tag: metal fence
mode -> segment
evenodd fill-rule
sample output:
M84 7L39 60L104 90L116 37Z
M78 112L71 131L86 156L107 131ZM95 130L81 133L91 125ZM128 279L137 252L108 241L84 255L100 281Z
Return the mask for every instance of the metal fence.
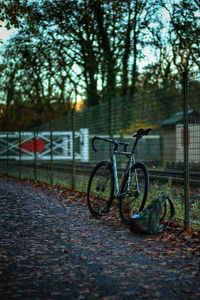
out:
M62 119L56 120L27 132L0 132L0 154L1 164L0 173L12 175L22 178L28 178L62 184L68 187L86 192L88 177L93 165L98 161L109 157L109 145L103 141L98 142L98 153L94 152L91 147L91 140L94 135L99 135L124 140L132 144L133 140L131 133L140 128L152 128L151 133L142 139L138 146L136 153L136 158L142 161L147 165L150 175L150 187L149 198L158 195L160 191L167 191L175 201L178 219L182 220L185 226L192 224L199 224L200 210L200 102L200 77L187 80L187 74L183 74L183 81L174 86L163 89L136 93L134 98L127 97L123 98L119 97L103 103L97 106L76 111ZM123 168L125 162L121 159L118 164L119 168Z

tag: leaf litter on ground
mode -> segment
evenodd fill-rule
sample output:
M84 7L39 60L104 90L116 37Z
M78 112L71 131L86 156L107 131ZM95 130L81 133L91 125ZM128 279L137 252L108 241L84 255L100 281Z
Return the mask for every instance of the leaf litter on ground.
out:
M200 255L200 232L192 228L184 229L183 226L176 221L172 221L167 230L159 235L153 235L133 234L139 238L139 242L137 245L134 240L133 245L136 251L144 251L148 254L156 254L155 248L153 252L149 250L154 244L156 242L161 242L164 248L161 255L167 255L174 254L178 252L186 253L194 255ZM65 205L70 205L87 206L87 194L81 191L77 191L70 188L67 188L59 184L52 185L46 182L37 181L31 180L23 180L23 181L27 182L35 187L42 189L45 193L55 197ZM109 213L101 218L103 224L105 224L108 226L120 226L122 229L127 230L127 226L123 225L119 217L117 205L112 205ZM147 242L147 246L144 250L141 243L142 239ZM12 180L20 180L14 177L13 176ZM130 241L127 245L130 246ZM89 217L93 217L89 215Z
M99 234L91 236L79 227L79 221L74 228L73 223L71 229L73 234L70 239L74 240L72 247L80 248L83 262L87 261L87 250L90 254L90 259L88 263L102 266L99 272L109 277L111 272L115 281L120 276L124 278L123 283L127 295L133 296L138 295L144 298L149 296L149 288L154 294L154 283L151 282L153 277L160 284L160 278L163 284L177 281L180 290L185 290L186 293L191 293L196 287L195 297L200 296L200 290L197 286L199 271L199 232L193 229L183 230L182 226L178 223L172 223L168 230L158 235L144 235L131 233L126 226L122 224L119 215L117 205L113 205L110 213L102 218L89 223L97 226ZM22 183L32 187L40 189L46 195L48 199L54 199L65 206L71 207L76 215L77 208L79 213L90 220L94 219L87 211L87 202L86 193L66 188L60 185L52 185L42 182L23 180ZM126 288L133 278L133 270L135 275L139 274L140 281L138 289L130 291ZM98 257L95 252L101 249L102 242L108 245L109 251ZM71 285L74 281L75 267L74 262L68 274L68 280ZM112 248L110 241L115 241L116 235L104 235L104 231L112 232L116 231L118 239ZM62 248L62 252L67 261L70 256L71 250L66 247ZM121 246L125 255L118 263L118 257ZM123 264L127 264L130 258L134 265L126 266L126 273L123 268ZM53 261L52 267L52 271L57 274L56 263L57 262ZM57 232L61 237L66 238L61 229ZM39 265L43 261L43 257L36 257ZM88 274L88 269L82 267L82 274ZM94 272L90 274L90 280L97 278ZM152 264L146 264L147 254ZM176 294L176 284L170 288L175 289L173 293ZM107 264L112 255L112 264ZM84 294L87 294L87 284L86 289L83 287ZM80 263L80 259L77 263L78 270ZM57 273L63 273L60 268ZM148 281L145 274L149 274ZM160 293L155 297L160 298ZM92 231L91 224L89 230ZM50 244L47 240L46 245ZM116 270L120 271L119 275ZM48 202L44 205L48 206Z
M165 248L163 255L168 254L175 253L178 249L180 252L180 248L183 252L187 252L190 254L200 254L200 232L192 228L184 229L183 226L176 221L172 221L167 230L159 235L148 235L134 234L139 237L144 237L145 241L147 241L147 247L150 248L153 244L153 242L158 241L163 243ZM54 185L44 182L36 181L32 181L28 181L35 186L43 189L47 193L53 194L58 196L64 204L71 204L83 206L87 206L87 193L80 191L76 191L72 189L64 187L58 184ZM116 226L120 225L124 230L127 229L127 226L123 225L119 217L117 205L113 205L110 210L109 214L102 217L102 222L109 226ZM141 247L137 245L136 250L141 252Z

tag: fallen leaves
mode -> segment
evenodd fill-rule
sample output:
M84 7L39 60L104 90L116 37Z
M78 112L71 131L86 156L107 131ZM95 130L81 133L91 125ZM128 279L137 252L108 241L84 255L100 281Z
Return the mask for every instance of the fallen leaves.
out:
M178 252L188 253L193 255L200 253L200 232L197 231L191 228L184 230L181 227L176 221L172 221L168 230L158 235L152 236L144 236L147 242L146 247L151 248L154 242L158 241L164 244L164 249L161 255L169 255ZM47 193L53 194L59 196L59 197L65 205L72 204L83 206L87 206L87 195L83 192L75 191L72 189L66 188L60 185L51 185L47 183L37 182L30 182L35 186L43 189ZM109 213L101 218L101 223L112 227L119 225L127 231L127 227L122 224L120 218L119 219L118 206L113 204ZM139 245L134 246L135 251L139 252L143 251L143 247ZM127 246L133 246L132 243L128 242ZM150 254L152 250L145 250ZM137 236L142 236L141 234Z
M156 299L179 299L184 298L183 290L190 296L198 296L200 292L198 263L199 235L194 231L180 231L178 226L173 226L167 231L160 235L155 236L131 234L127 227L121 224L118 212L118 207L114 205L109 214L99 219L92 218L87 210L85 193L75 191L58 186L52 186L36 182L27 184L23 182L15 185L11 183L7 185L7 190L12 186L13 194L18 192L20 201L16 201L15 197L2 201L3 206L2 213L7 218L7 213L10 217L10 221L15 221L17 227L11 224L10 231L10 244L15 254L15 259L10 270L9 279L13 287L13 293L22 298L27 291L34 293L31 285L42 288L46 287L45 299L55 298L78 299L118 299L129 298L148 299L152 297ZM0 248L5 265L10 264L6 257L8 255L4 248ZM7 247L7 232L4 228L4 247ZM5 295L9 297L9 289L5 289ZM12 213L7 205L12 202ZM17 270L13 264L17 260ZM23 283L24 291L20 291ZM5 283L7 279L2 273L2 278L6 278ZM167 285L168 289L163 289ZM16 281L18 285L16 290Z
M164 243L166 247L166 249L171 250L169 249L174 250L173 249L177 251L187 252L191 254L200 254L200 233L196 232L198 231L189 230L181 231L180 232L172 233L165 232L158 236L157 239L158 240Z

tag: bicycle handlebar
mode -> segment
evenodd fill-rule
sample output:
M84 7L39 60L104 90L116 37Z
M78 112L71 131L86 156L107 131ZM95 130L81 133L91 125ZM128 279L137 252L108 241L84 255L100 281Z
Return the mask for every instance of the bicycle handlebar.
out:
M112 139L100 137L101 136L94 136L92 139L92 147L95 152L97 152L97 150L95 146L95 140L101 140L114 144L114 151L117 151L119 145L123 145L124 147L124 152L128 151L127 150L128 143ZM149 134L149 133L151 130L151 128L146 129L142 129L142 128L133 134L133 137L136 137L136 140L133 148L134 150L139 140L140 139L145 135Z
M129 144L125 142L119 141L113 139L105 138L98 136L94 136L92 139L92 147L95 152L97 152L97 150L95 146L95 140L101 140L114 144L114 151L117 150L117 149L119 145L123 145L124 147L124 153L125 151L126 153L127 147Z

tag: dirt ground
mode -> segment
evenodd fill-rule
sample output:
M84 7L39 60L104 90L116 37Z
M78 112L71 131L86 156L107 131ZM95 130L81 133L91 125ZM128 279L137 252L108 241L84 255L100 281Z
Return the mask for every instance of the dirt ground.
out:
M121 224L114 209L106 218L96 219L90 216L86 206L86 200L84 194L42 184L19 180L12 178L0 177L0 299L87 299L200 299L200 245L199 236L196 232L185 233L175 229L158 236L135 235Z

